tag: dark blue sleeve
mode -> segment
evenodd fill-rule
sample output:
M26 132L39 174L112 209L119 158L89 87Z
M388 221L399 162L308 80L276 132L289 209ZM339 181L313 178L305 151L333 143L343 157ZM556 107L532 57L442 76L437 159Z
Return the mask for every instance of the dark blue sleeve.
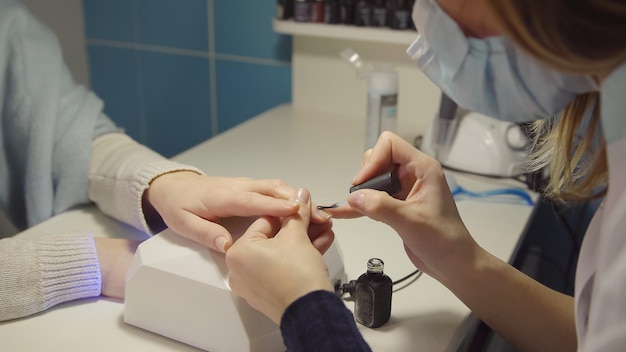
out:
M280 326L284 342L289 352L311 351L322 351L326 352L341 351L372 351L358 330L353 315L347 308L342 300L332 292L320 290L312 292L293 302L286 310L282 317Z

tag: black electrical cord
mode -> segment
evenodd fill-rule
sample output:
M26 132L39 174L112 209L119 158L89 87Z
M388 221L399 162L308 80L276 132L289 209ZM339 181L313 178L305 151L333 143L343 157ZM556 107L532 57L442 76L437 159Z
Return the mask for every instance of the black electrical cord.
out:
M402 278L395 281L391 284L395 285L399 284L405 281L415 275L422 272L418 269L416 269L416 270Z
M496 179L509 179L521 183L529 189L536 192L541 193L545 183L544 177L542 176L541 172L531 174L525 173L521 173L516 175L508 176L504 176L488 174L484 174L462 170L451 167L446 165L442 165L443 169L465 174L474 175ZM413 146L420 150L423 139L423 135L417 135L413 140Z
M397 282L393 282L393 287L397 287L393 290L394 293L406 288L412 284L419 279L419 277L424 273L422 272L423 271L417 270L412 273L401 279L396 281ZM398 283L399 284L410 278L412 278L411 280L398 287Z

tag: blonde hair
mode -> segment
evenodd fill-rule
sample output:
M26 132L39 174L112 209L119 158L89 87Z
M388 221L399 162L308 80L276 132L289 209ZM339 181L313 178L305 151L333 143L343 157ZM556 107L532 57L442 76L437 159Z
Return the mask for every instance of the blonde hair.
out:
M545 64L562 72L604 77L626 60L626 2L607 0L487 0L490 9L505 32L515 43ZM600 121L599 92L579 94L564 110L557 121L537 121L534 125L535 140L529 166L536 170L548 166L550 178L544 193L553 198L565 202L586 201L605 194L608 171L605 140L596 140ZM582 140L576 141L577 132L582 128L586 129Z
M608 167L606 157L606 144L598 133L600 117L597 92L578 95L564 110L561 114L561 118L555 124L553 120L538 120L532 126L533 148L528 165L531 170L538 170L548 167L550 178L544 190L547 195L554 199L564 202L572 202L585 201L604 195L608 172ZM586 129L582 140L575 140L581 129ZM584 118L585 114L591 114L589 119L585 125ZM596 142L596 136L600 136L600 140Z

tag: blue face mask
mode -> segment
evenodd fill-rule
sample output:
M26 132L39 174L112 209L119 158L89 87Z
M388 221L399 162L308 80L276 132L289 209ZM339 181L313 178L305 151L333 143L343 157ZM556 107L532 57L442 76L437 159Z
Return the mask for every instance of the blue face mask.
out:
M543 66L527 54L514 46L506 37L491 37L483 39L467 38L455 22L432 0L416 0L414 7L413 16L419 35L406 52L417 62L418 67L444 92L463 108L507 121L518 122L549 118L558 113L578 94L599 89L591 76L561 74Z

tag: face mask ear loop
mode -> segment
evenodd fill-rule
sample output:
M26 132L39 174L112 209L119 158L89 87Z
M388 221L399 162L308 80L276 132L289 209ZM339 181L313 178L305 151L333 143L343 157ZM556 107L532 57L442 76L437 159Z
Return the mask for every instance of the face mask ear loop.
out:
M411 58L416 62L419 67L425 67L429 65L433 61L434 55L430 45L424 38L420 33L415 41L408 50Z

